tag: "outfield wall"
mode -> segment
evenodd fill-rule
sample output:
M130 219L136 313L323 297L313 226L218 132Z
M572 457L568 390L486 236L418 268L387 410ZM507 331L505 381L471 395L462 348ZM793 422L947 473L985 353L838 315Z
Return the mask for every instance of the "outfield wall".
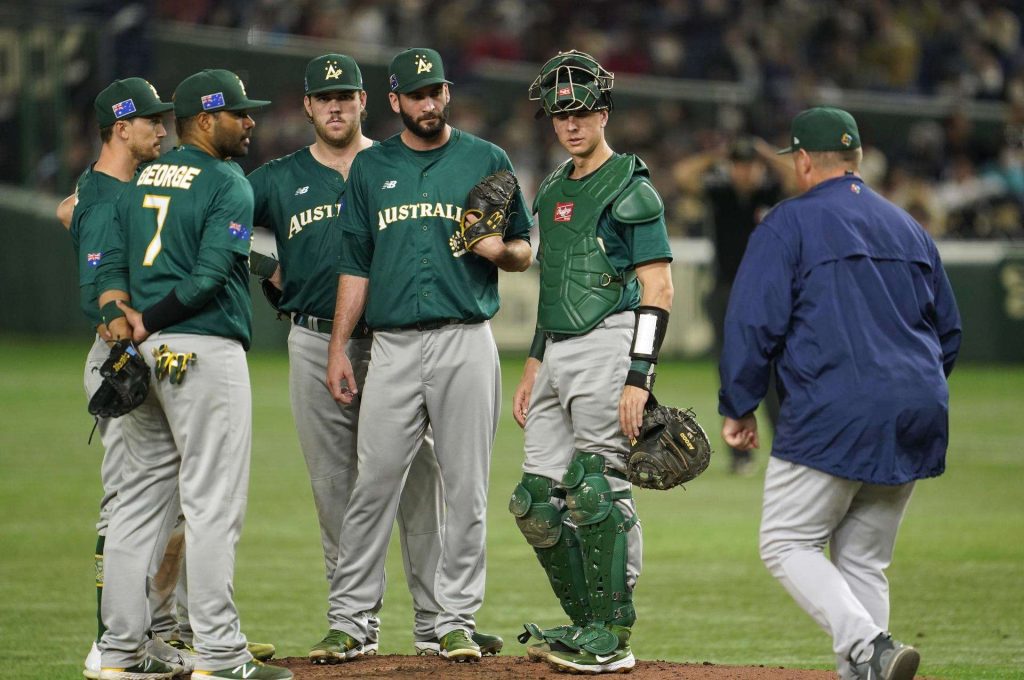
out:
M78 294L70 237L53 216L58 202L55 197L0 184L0 261L0 285L6 309L0 317L0 332L45 336L87 336L90 330L78 309ZM1024 244L993 242L941 242L939 246L958 299L964 321L965 341L961 357L968 360L1024 362ZM675 258L672 271L676 295L664 352L675 357L702 356L710 350L713 335L701 302L711 286L712 247L706 239L674 239L672 245ZM532 338L538 285L535 271L525 274L501 274L502 310L494 321L494 333L502 350L526 351ZM284 348L289 324L277 320L255 285L253 289L255 313L254 347L260 349Z

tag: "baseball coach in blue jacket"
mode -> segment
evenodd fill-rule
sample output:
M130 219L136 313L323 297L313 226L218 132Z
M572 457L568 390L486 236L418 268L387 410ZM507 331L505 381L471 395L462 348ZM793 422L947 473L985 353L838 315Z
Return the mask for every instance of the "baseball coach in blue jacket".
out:
M943 473L948 437L948 379L960 346L961 326L955 299L933 240L913 218L869 188L857 174L862 154L857 122L844 110L820 107L801 112L792 122L791 146L779 152L791 154L802 194L777 205L752 234L733 288L726 317L719 397L725 443L744 450L759 446L754 410L766 393L771 370L776 372L781 408L765 482L760 539L761 559L802 608L831 635L841 678L901 680L914 677L920 661L918 651L893 639L889 632L889 593L885 570L891 563L896 535L916 480Z

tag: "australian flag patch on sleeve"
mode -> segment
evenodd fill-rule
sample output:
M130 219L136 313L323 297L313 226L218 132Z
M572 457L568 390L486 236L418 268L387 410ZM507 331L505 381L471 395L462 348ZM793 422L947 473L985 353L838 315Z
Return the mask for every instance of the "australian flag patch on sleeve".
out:
M98 267L101 261L102 256L102 252L96 252L94 253L87 253L87 263L89 267L94 268Z
M250 239L251 233L251 229L239 223L231 221L228 226L228 229L231 235L241 240L246 240Z

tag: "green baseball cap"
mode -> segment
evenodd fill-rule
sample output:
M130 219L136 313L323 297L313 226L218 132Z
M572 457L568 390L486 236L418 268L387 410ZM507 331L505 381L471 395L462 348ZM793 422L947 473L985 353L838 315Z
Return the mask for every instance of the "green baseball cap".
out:
M312 59L307 65L305 70L304 85L306 95L332 91L357 90L364 90L361 72L355 60L350 56L334 53L330 53Z
M810 152L819 151L839 151L859 148L861 143L857 124L851 114L841 109L830 107L816 107L801 112L793 120L791 126L791 145L777 152L781 155L803 149Z
M242 80L235 74L225 69L206 69L190 76L179 84L173 96L175 115L179 118L191 117L203 112L214 112L222 110L235 111L259 108L272 103L267 100L253 100L248 98Z
M170 111L174 104L161 101L154 86L144 79L136 77L131 77L113 82L98 94L94 103L95 110L100 129L109 127L119 120L125 120L137 117L145 117Z
M408 93L423 87L440 83L453 84L445 78L443 64L439 54L435 50L427 48L411 48L400 53L392 59L389 69L389 81L390 91L394 93Z

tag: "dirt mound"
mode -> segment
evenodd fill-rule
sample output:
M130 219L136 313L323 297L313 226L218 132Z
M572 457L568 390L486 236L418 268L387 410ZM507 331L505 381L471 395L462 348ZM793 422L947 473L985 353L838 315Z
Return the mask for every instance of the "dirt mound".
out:
M523 657L505 656L485 657L478 663L454 663L438 657L424 656L385 655L360 657L349 662L332 665L313 665L305 658L287 658L270 662L288 668L294 673L296 680L322 680L338 678L400 678L405 679L434 677L446 680L476 680L496 678L513 680L545 678L566 678L572 676L554 671L547 663L530 661ZM633 680L835 680L836 674L829 671L799 670L769 667L745 667L676 663L664 661L639 661L628 676Z

